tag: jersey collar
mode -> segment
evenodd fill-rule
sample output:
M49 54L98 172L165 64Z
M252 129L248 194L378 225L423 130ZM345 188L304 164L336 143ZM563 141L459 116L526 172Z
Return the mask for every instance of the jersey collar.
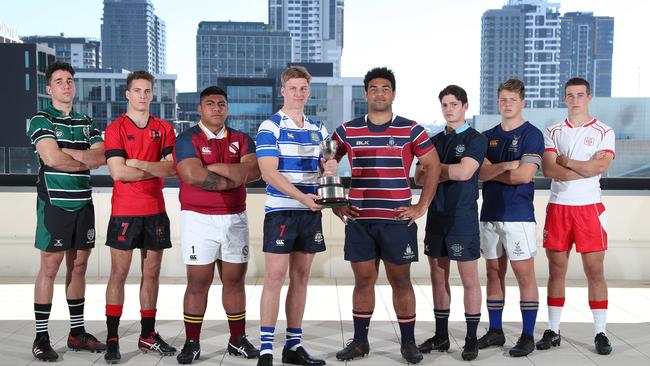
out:
M595 117L594 119L593 117L592 120L578 127L587 127L595 123L596 121ZM570 128L576 128L576 126L572 125L568 118L563 122Z
M465 131L471 127L469 125L466 121L461 127L457 128L454 132L454 134L459 134ZM445 127L443 130L444 134L447 135L450 133L447 129L447 126L445 126Z
M198 124L199 128L203 131L206 136L208 140L215 139L222 139L227 137L228 135L227 127L224 124L224 127L216 135L203 125L201 121Z

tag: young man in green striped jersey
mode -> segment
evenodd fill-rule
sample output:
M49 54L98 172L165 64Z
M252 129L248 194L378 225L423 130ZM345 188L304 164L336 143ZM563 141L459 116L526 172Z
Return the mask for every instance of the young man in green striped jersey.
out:
M85 275L88 259L95 242L94 210L90 182L90 170L105 164L104 145L100 132L89 117L72 109L75 94L74 69L67 63L57 61L50 64L46 72L46 92L52 96L52 101L44 111L40 111L31 119L28 134L35 148L40 164L37 186L37 223L35 245L41 251L39 272L36 278L34 296L34 306L36 322L36 338L31 352L38 359L44 361L55 361L59 355L51 348L48 331L48 321L52 304L54 279L65 256L66 262L66 297L69 305L71 330L67 342L69 349L103 352L107 346L85 331L83 316L85 289Z

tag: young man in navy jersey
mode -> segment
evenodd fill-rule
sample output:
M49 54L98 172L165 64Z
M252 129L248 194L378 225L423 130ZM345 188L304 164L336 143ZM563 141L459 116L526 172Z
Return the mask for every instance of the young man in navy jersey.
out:
M249 237L245 182L259 179L254 142L249 136L226 125L228 114L228 103L226 91L212 85L201 92L198 110L201 116L201 122L177 136L174 157L180 182L182 256L187 268L187 286L184 298L184 318L186 341L176 360L181 364L190 364L200 356L200 334L210 289L216 268L223 284L222 303L227 316L230 336L227 346L228 353L256 359L260 352L249 342L245 332L246 302L245 279L249 257Z
M518 283L520 292L520 305L523 327L521 335L515 346L509 350L509 354L514 357L526 356L534 350L534 330L538 307L538 292L534 268L534 257L536 253L536 230L533 201L534 195L534 185L533 178L537 169L541 166L544 144L542 132L523 118L522 111L525 106L525 87L521 80L511 79L498 86L498 105L502 120L500 124L484 132L488 142L487 154L480 171L479 179L483 182L483 201L480 220L481 238L481 250L486 260L487 274L487 305L490 323L488 332L478 340L480 349L492 346L502 346L505 342L502 326L502 314L505 300L505 276L509 260Z
M436 149L442 164L439 184L433 201L428 210L424 252L428 257L430 267L436 323L436 334L418 347L424 354L433 350L444 351L449 350L448 323L450 300L449 274L450 268L450 259L456 261L464 289L465 316L467 325L467 331L462 358L466 360L474 360L478 355L477 327L480 320L481 292L478 274L478 259L480 255L478 212L478 176L480 166L484 159L487 145L485 137L465 123L465 114L468 108L467 94L460 86L449 85L438 94L443 114L447 124L444 130L431 139ZM422 179L427 171L426 167L419 165L416 170L416 184L421 185L428 184Z
M350 206L333 209L346 225L344 251L346 260L351 262L355 280L353 299L354 336L343 349L336 354L337 359L346 361L369 354L368 328L375 305L374 287L378 276L379 261L383 261L387 276L393 292L393 304L400 328L401 338L401 354L410 363L418 363L424 358L415 343L414 331L415 321L415 298L410 277L410 263L418 260L417 232L416 219L424 215L435 193L440 169L439 159L424 129L414 121L393 114L392 106L395 96L395 77L391 70L384 67L370 70L363 79L369 111L366 116L345 123L336 130L334 137L339 143L336 158L340 160L347 153L352 171L351 185L349 192ZM412 204L409 171L415 156L426 170L426 174L422 174L423 189L418 204Z
M334 175L338 168L337 160L331 159L322 165L320 142L329 136L324 124L308 119L303 112L310 95L309 83L311 76L304 67L290 67L282 73L282 93L284 104L281 110L260 124L256 138L256 152L260 171L265 182L267 195L263 234L263 249L265 260L265 274L260 306L260 354L257 366L268 366L273 364L273 343L279 308L280 294L287 272L290 279L285 306L287 322L286 341L282 353L282 363L304 365L324 365L325 361L310 355L302 345L302 320L304 312L310 270L315 254L325 250L320 211L323 207L315 203L319 169L326 175Z

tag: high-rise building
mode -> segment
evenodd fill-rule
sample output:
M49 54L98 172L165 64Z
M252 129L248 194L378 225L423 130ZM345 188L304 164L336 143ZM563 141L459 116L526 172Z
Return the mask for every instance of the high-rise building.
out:
M292 40L292 62L330 62L334 64L334 76L340 76L341 59L343 46L344 26L344 0L269 0L269 25L273 31L290 31Z
M139 70L145 70L153 74L164 74L166 70L166 36L165 23L155 15L152 0L104 0L104 6L103 21L101 29L103 65L106 68L112 68L117 70L124 69L132 71Z
M103 131L109 123L127 111L126 86L126 80L128 73L111 70L87 70L78 70L74 76L77 91L74 103L75 109L92 117L99 129ZM154 97L150 105L150 113L171 122L177 119L176 87L175 89L176 74L155 74L155 80L153 90Z
M101 57L101 43L100 41L82 37L66 37L62 34L59 36L37 36L39 35L20 37L24 43L34 43L45 44L56 51L56 59L70 64L76 69L102 68Z
M51 99L46 92L46 86L45 73L49 64L55 60L55 51L47 46L39 44L9 43L0 43L0 68L3 72L2 85L0 89L0 108L3 112L3 132L0 136L0 174L8 173L19 174L36 174L38 166L34 156L34 151L26 134L29 122L36 112L45 108Z
M5 43L22 43L19 37L18 38L18 33L16 28L7 24L1 23L0 24L0 44Z
M291 60L291 40L289 32L278 32L268 31L268 27L263 22L199 22L196 39L197 90L201 90L210 85L217 85L220 78L270 78L277 79L282 71Z
M480 110L481 114L493 114L498 112L497 99L498 84L510 78L520 78L526 84L526 108L553 108L558 107L560 35L559 4L550 3L546 0L510 0L503 8L485 11L482 18L481 53L481 91Z
M564 14L561 18L560 77L560 85L559 100L562 104L564 96L564 82L573 77L580 77L590 81L592 94L597 97L611 97L612 62L614 27L614 17L594 16L592 12L572 12Z

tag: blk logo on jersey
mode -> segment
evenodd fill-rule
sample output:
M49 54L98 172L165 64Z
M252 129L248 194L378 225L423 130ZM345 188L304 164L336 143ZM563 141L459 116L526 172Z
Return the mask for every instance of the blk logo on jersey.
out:
M149 136L152 142L153 141L158 142L161 140L161 136L160 131L151 129L153 130L149 130Z

